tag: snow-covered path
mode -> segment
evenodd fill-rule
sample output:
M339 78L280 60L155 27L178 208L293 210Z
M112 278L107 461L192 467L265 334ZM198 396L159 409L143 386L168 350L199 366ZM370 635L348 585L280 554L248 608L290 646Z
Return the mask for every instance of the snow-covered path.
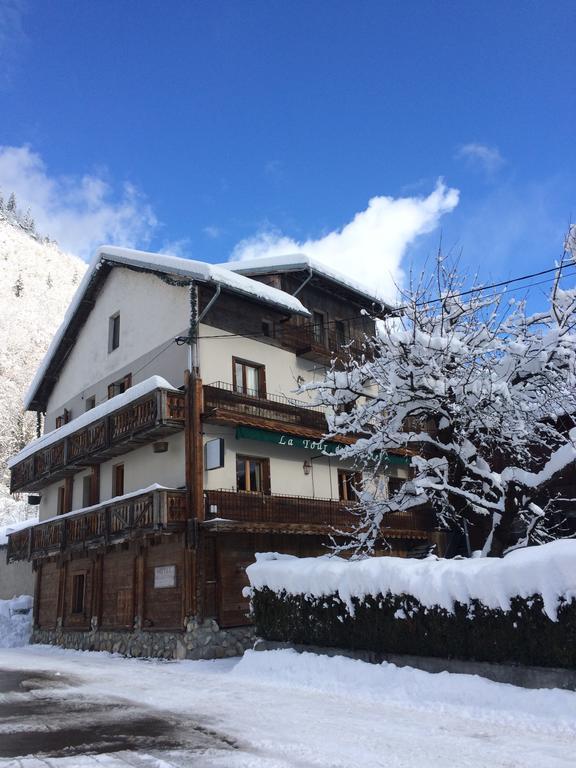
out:
M0 650L0 669L54 672L74 679L78 686L49 691L52 697L82 696L94 701L119 697L161 713L179 716L184 731L188 720L232 739L239 748L191 753L180 751L146 754L132 752L106 756L36 759L0 760L0 766L78 768L85 766L152 766L159 768L189 766L224 768L345 768L355 767L422 768L537 767L573 766L576 747L576 693L553 690L528 691L463 675L434 675L387 665L378 667L351 660L299 655L286 651L248 653L243 659L212 662L162 662L124 659L106 654L85 653L37 646ZM22 721L20 726L33 731L35 723Z

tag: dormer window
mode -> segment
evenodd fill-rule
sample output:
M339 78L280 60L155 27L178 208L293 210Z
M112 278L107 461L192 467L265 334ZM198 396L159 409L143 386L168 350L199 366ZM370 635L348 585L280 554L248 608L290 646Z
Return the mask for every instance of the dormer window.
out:
M113 314L109 319L109 332L108 349L109 353L110 353L119 347L120 339L120 312Z

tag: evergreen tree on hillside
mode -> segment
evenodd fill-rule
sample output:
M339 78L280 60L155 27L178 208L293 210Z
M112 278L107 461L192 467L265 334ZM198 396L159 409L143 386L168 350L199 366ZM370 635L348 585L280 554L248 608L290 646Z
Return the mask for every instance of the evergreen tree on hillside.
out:
M22 275L20 274L17 279L15 284L14 285L13 290L16 297L21 297L23 293L24 289L24 283L23 285Z

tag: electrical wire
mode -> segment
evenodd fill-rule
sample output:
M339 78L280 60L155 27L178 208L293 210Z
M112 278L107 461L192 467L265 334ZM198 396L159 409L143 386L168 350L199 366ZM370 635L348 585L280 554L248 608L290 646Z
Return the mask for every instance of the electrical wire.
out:
M435 304L450 299L454 299L482 292L538 277L546 274L555 273L555 275L544 280L511 288L507 293L514 291L527 289L550 282L556 279L556 273L567 267L574 267L571 262L557 267L495 283L470 289L460 292L449 294L447 296L416 302L412 305L403 305L393 308L393 314L399 313L411 306L419 307ZM198 336L198 340L241 338L254 338L269 337L269 333L262 332L246 333L235 333ZM366 314L357 314L352 316L330 320L325 320L322 324L316 323L306 323L298 326L298 330L316 329L319 325L323 326L365 318ZM563 276L568 277L576 275L575 271Z

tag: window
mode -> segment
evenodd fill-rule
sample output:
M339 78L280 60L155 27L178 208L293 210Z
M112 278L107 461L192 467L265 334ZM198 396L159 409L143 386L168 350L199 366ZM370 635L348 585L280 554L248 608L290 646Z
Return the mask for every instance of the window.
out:
M82 493L82 507L88 507L92 505L92 476L88 475L83 478Z
M258 493L270 493L270 480L269 459L265 458L242 456L237 456L236 465L237 490Z
M57 514L61 515L65 513L66 495L66 490L64 486L60 486L57 490Z
M336 341L339 346L343 346L347 341L346 325L344 321L340 320L336 320L334 326L335 324L335 331Z
M388 498L392 498L402 487L408 478L394 477L389 476L387 481L388 487Z
M85 399L85 411L88 411L96 407L96 400L95 396L91 396Z
M343 501L355 501L357 498L356 491L360 489L362 482L362 473L344 470L338 470L338 479L339 499Z
M236 392L256 397L266 397L265 374L265 366L233 358L233 387Z
M98 465L92 467L91 473L82 479L82 507L88 507L96 504L99 502L100 484L100 467Z
M322 313L317 311L313 311L312 316L312 320L313 324L312 333L314 342L321 345L325 345L325 319Z
M124 494L124 464L117 464L112 467L112 497L121 496Z
M71 420L71 411L67 409L64 409L63 413L56 417L56 425L55 423L56 428L60 428Z
M74 574L72 578L72 601L71 610L72 614L84 614L85 592L85 584L86 578L84 573Z
M272 324L267 320L263 320L262 323L262 335L266 337L271 337L272 335Z
M121 314L117 313L109 318L109 330L108 349L109 353L110 353L119 347L120 337L120 315Z
M114 382L108 386L108 399L109 399L119 394L121 394L131 387L131 373L128 373L127 375L120 379Z

